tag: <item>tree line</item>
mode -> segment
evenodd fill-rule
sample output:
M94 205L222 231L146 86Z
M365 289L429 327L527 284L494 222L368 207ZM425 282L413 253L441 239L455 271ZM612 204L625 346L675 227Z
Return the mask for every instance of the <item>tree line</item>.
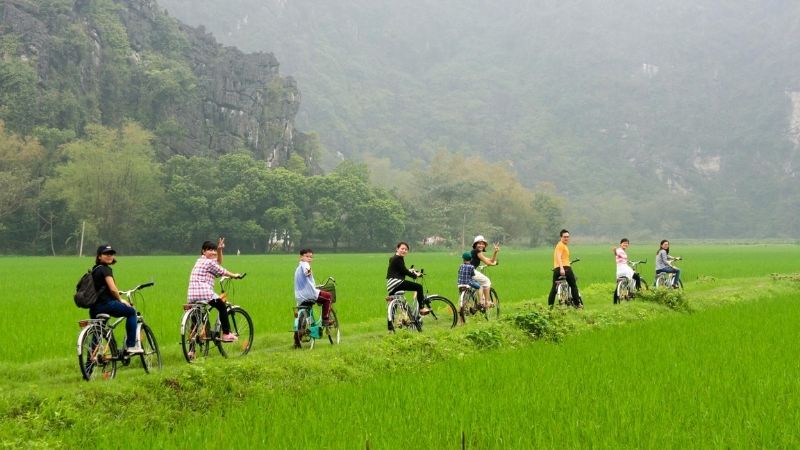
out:
M203 240L223 235L230 246L246 253L286 252L305 245L321 245L337 251L371 251L391 249L398 240L421 241L427 236L443 236L448 243L459 242L462 235L485 234L491 241L523 243L534 246L546 242L562 224L564 203L545 186L536 194L523 188L514 173L501 163L489 164L479 158L464 158L443 149L426 168L420 163L411 170L394 174L401 180L398 187L386 188L369 181L372 175L366 164L344 160L330 174L310 176L301 156L293 155L283 167L271 169L244 150L217 158L176 156L162 162L157 159L154 134L131 120L116 129L89 123L80 139L71 133L49 130L52 135L32 137L8 132L0 120L0 252L8 254L43 255L76 255L82 240L85 249L106 241L128 254L194 252Z

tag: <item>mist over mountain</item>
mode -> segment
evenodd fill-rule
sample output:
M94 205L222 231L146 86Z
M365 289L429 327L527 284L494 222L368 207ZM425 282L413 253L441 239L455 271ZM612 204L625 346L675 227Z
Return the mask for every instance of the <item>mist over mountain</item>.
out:
M222 41L248 51L273 51L283 72L296 78L304 99L297 118L298 128L317 131L329 154L355 158L389 158L393 166L408 167L414 159L429 160L440 147L494 161L509 160L528 188L550 180L567 199L574 217L570 224L582 233L719 237L800 236L797 170L800 94L797 30L800 19L800 6L793 1L720 1L489 1L409 0L390 2L351 0L340 2L234 0L222 3L206 0L165 0L160 3L174 16L192 25L203 24Z

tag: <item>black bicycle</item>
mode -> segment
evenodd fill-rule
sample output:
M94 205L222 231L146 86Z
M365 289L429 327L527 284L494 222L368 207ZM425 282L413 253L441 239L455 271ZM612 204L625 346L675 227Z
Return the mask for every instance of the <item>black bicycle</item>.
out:
M437 294L427 294L427 284L423 275L422 280L426 295L422 300L415 297L410 304L405 296L405 291L397 291L393 294L386 297L388 304L387 311L389 323L391 324L391 331L396 333L400 329L405 329L411 331L423 331L423 326L427 329L449 329L455 327L457 320L456 308L450 300ZM419 271L424 274L424 269Z
M231 304L233 297L233 286L230 277L222 276L220 280L221 292L220 298L225 300L232 333L239 338L234 342L226 342L222 340L221 322L218 316L212 328L210 313L213 309L207 302L197 302L184 305L184 313L181 322L181 342L184 355L187 362L191 363L201 356L207 357L211 343L216 346L223 357L236 357L246 355L251 349L254 333L252 320L247 312L239 306ZM241 275L238 279L245 278L246 273Z
M130 365L133 355L128 354L126 350L119 350L113 330L127 318L123 317L119 318L112 324L108 323L111 317L107 314L97 314L97 319L80 320L78 325L82 328L77 341L77 351L80 369L83 377L87 382L96 379L107 379L115 377L118 361L124 366ZM143 351L140 355L143 368L148 373L155 369L160 371L162 367L162 357L155 336L150 328L146 323L143 315L137 309L137 339L142 347ZM126 297L129 303L133 306L133 299L140 290L154 285L153 281L149 283L138 285L134 289L118 292ZM140 293L139 299L144 300ZM126 336L123 342L127 340Z

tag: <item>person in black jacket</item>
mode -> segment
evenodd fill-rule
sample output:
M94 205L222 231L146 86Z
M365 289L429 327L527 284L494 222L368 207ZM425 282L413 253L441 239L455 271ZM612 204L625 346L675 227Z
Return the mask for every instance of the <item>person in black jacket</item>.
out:
M396 248L396 254L389 259L386 281L386 285L389 295L393 294L397 291L413 291L418 300L422 300L424 297L423 287L419 284L414 282L405 280L406 276L414 279L422 277L422 273L407 269L405 264L404 257L409 251L409 245L404 242L400 242ZM420 314L424 315L430 312L430 308L420 308ZM392 324L390 319L388 322L388 329L392 332Z
M100 293L97 300L90 310L90 319L96 319L97 314L107 314L113 317L126 317L126 350L128 354L142 354L143 350L137 339L137 321L136 310L126 301L121 298L115 283L112 270L110 266L117 263L115 256L116 252L108 243L97 247L95 266L92 273L96 291Z

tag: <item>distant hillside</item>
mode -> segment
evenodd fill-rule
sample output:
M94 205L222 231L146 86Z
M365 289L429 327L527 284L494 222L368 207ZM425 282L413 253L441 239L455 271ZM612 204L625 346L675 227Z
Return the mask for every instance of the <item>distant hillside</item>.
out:
M292 153L299 153L314 168L311 147L316 146L314 139L294 130L294 120L301 97L293 78L279 76L277 59L270 53L245 54L233 47L224 47L202 28L186 26L163 12L153 0L6 0L0 7L0 116L9 131L36 136L45 141L59 134L61 141L81 137L87 124L98 123L108 126L116 126L131 118L156 133L162 161L173 155L220 155L244 149L273 166L283 166Z
M223 41L247 50L273 52L305 93L297 121L304 128L317 130L329 154L357 158L389 158L396 167L408 167L415 158L429 160L439 147L494 160L510 160L528 188L550 180L570 202L573 232L630 237L800 237L800 182L797 176L800 129L800 42L796 38L800 4L788 1L763 2L714 0L650 2L624 0L569 2L550 0L542 2L451 0L346 1L162 0L169 13L193 25L203 24Z

